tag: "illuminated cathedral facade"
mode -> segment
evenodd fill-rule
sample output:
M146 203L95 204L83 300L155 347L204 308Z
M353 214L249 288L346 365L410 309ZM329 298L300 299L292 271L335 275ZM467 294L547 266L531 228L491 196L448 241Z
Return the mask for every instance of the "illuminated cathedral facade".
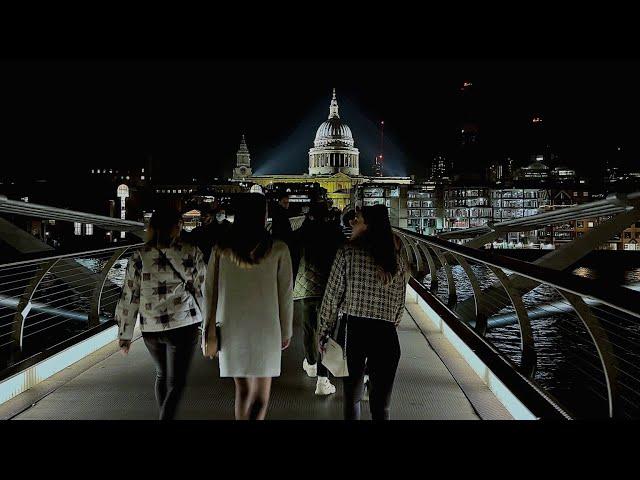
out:
M308 173L295 175L251 175L249 155L244 136L237 155L237 165L234 171L234 180L245 180L266 187L274 183L303 183L316 182L327 191L327 196L334 206L342 210L350 204L352 191L357 185L370 182L381 183L410 184L412 180L408 177L369 177L360 175L359 158L359 151L355 146L355 142L350 128L340 117L336 93L334 88L329 110L329 116L317 129L315 139L308 155Z

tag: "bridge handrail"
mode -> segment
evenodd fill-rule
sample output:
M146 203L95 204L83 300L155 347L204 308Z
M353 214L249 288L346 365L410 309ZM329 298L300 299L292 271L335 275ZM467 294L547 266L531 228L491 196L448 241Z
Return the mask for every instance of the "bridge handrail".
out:
M533 326L522 295L543 284L551 288L548 292L559 296L569 309L562 310L552 305L554 311L545 309L544 305L536 304L535 308L540 309L552 316L572 310L579 323L571 323L571 317L562 316L557 327L585 357L592 356L599 360L600 369L590 362L589 369L594 368L605 377L603 383L584 369L580 372L606 387L606 399L609 417L620 417L624 411L621 405L635 405L628 397L640 399L640 368L634 360L640 352L640 336L635 335L640 317L640 293L631 289L526 262L501 255L493 251L479 250L435 237L423 235L401 228L394 228L402 243L415 278L430 272L430 289L435 292L438 287L438 271L444 268L448 289L447 309L462 323L473 326L477 334L484 337L491 317L511 304L515 311L513 323L518 325L520 334L520 369L528 378L533 379L538 363L538 353ZM460 265L471 286L472 295L461 303L457 300L458 287L452 273L452 263L447 256ZM497 280L489 287L481 287L476 274L468 262L485 266ZM588 335L596 353L588 349L585 342L575 340L576 331L569 329L569 325L581 326ZM613 309L608 311L598 307L600 303ZM427 291L427 295L437 298L433 293ZM613 337L619 340L614 344Z
M144 229L144 223L140 222L84 212L75 211L67 209L22 201L12 200L0 197L0 211L13 214L38 217L55 220L70 221L80 221L83 223L89 223L109 229L127 231Z
M599 280L576 276L488 251L468 247L450 242L433 236L421 235L406 229L393 228L405 236L462 256L468 259L496 267L501 268L538 282L550 285L580 296L589 296L615 309L620 310L635 317L640 319L640 293L618 286L609 284Z
M129 244L118 244L114 246L77 252L49 255L0 265L0 342L0 357L7 353L8 363L14 365L25 362L25 338L54 327L75 320L86 321L86 331L91 331L109 321L122 288L108 280L108 276L115 264L128 254L143 246L143 242ZM292 230L298 229L304 221L304 215L290 218ZM88 265L81 260L91 260ZM38 352L37 356L42 356L43 352ZM32 345L27 345L29 352ZM104 311L109 313L105 318Z
M8 263L0 265L0 269L6 269L21 266L40 263L44 260L55 260L75 257L116 251L124 247L134 248L138 248L144 245L144 241L132 244L121 244L117 246L91 250L67 253L68 254L52 255L45 255L34 259L30 259L22 261Z
M536 417L548 420L562 420L573 419L572 415L554 398L538 385L517 369L511 361L502 354L482 336L477 334L475 330L459 320L440 299L430 294L425 286L412 276L409 284L419 297L429 305L449 328L454 332L493 373Z

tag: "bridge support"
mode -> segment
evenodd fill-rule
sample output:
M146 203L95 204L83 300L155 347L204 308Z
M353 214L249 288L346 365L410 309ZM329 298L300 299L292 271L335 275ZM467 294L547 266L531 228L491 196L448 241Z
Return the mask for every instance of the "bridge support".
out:
M31 301L38 287L44 278L58 262L59 258L43 263L38 272L30 281L20 298L14 318L12 338L13 342L13 351L16 353L21 352L23 347L23 339L25 322L31 308Z
M99 325L100 312L102 295L104 290L104 286L109 272L113 266L130 247L129 246L116 250L103 267L95 287L93 293L90 305L88 320L88 329Z

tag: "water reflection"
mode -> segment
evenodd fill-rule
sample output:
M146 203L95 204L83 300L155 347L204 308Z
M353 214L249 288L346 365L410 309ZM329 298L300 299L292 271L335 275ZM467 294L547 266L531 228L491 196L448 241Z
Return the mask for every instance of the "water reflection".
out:
M605 380L597 350L581 320L565 299L552 287L541 285L522 296L525 306L531 314L531 323L537 355L537 368L534 379L543 387L577 415L588 417L605 415L607 411L607 394ZM623 379L622 388L626 388L624 399L625 415L636 418L640 416L640 374L637 369L640 364L640 324L634 319L589 301L592 311L606 330L614 349L615 358L619 362L618 375ZM513 324L489 329L486 338L514 364L519 365L521 360L521 343L519 327L513 314ZM591 279L605 278L613 283L630 284L640 282L640 268L620 266L616 269L606 266L579 266L571 271L576 275ZM458 304L472 297L473 293L470 282L461 266L452 266ZM491 292L487 301L497 306L505 305L496 315L507 316L515 313L505 291ZM470 265L483 290L496 283L497 279L489 269L482 265ZM448 300L448 287L445 269L439 269L436 295L446 304ZM430 287L430 275L426 275L423 282L426 287Z

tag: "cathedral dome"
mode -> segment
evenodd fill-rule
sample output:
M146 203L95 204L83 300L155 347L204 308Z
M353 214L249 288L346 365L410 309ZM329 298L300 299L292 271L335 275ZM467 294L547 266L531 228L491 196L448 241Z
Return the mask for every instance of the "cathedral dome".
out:
M338 116L334 117L331 117L319 126L316 133L314 144L317 147L326 146L334 144L339 144L354 147L354 141L351 130Z
M340 119L336 94L334 88L328 119L318 127L314 142L314 147L309 150L309 171L310 175L325 174L334 174L340 172L350 175L359 175L359 151L354 146L354 139L350 128Z

